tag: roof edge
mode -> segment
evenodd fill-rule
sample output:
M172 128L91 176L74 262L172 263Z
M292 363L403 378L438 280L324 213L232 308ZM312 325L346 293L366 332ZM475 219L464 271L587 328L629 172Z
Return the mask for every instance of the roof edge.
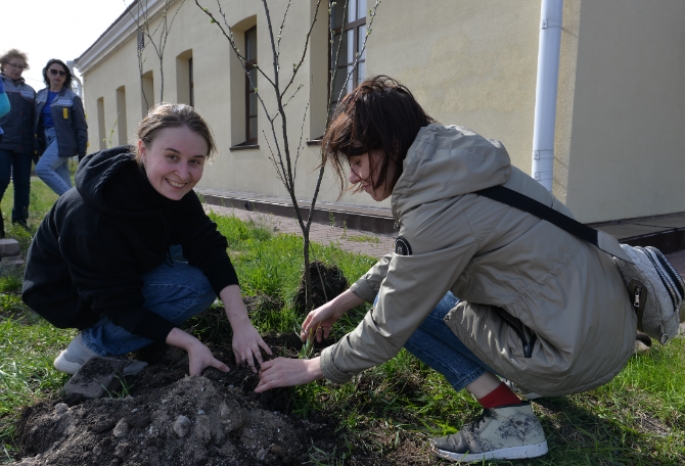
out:
M116 49L119 45L137 31L137 25L132 10L141 4L141 1L146 5L148 19L152 19L163 9L166 4L166 0L138 0L134 0L126 9L98 38L92 45L77 58L74 61L81 74L85 74L94 66ZM170 0L169 5L176 3L176 0Z

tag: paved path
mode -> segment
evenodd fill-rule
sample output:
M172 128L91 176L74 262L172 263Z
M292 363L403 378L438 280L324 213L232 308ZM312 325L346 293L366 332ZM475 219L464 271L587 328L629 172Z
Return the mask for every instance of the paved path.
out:
M394 249L394 240L391 236L353 230L312 223L310 231L310 241L324 244L337 243L338 247L344 250L367 255L378 259ZM290 233L301 235L301 230L296 219L238 209L217 206L205 204L205 209L224 215L232 215L243 220L253 220L281 233Z
M394 237L387 235L379 235L371 233L334 227L313 223L310 232L310 239L314 242L323 244L336 243L343 250L359 253L378 258L394 249ZM277 216L244 210L210 205L205 204L205 208L224 215L233 215L243 220L252 220L265 225L279 232L301 234L300 227L295 219ZM685 277L685 249L666 256L680 274Z

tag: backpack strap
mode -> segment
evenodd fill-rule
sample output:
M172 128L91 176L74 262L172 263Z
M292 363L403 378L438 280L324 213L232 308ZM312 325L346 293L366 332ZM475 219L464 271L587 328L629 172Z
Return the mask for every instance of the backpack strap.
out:
M473 192L473 193L505 204L536 216L554 225L575 236L592 244L610 255L630 263L633 262L623 250L617 240L606 232L599 231L585 225L540 202L514 190L499 185Z

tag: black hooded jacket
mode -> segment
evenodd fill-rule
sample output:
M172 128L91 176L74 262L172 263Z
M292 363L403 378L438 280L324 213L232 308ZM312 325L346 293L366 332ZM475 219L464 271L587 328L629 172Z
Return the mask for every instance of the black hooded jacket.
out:
M85 329L93 325L102 317L107 317L115 324L137 335L156 341L164 341L174 325L145 307L142 291L143 281L140 275L161 265L174 266L168 252L171 245L180 244L187 262L203 271L217 295L227 286L239 283L226 251L227 242L207 216L194 190L178 201L167 199L154 189L130 152L130 147L123 146L88 155L80 164L75 177L76 187L61 196L42 222L29 248L22 297L27 305L57 327Z

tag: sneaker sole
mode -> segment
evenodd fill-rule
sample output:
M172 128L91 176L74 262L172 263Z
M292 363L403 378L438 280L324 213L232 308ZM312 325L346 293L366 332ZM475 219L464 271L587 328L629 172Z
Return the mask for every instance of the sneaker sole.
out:
M68 361L65 357L66 349L57 356L53 362L54 367L58 370L72 375L76 373L83 365L80 363L72 362Z
M548 451L548 446L546 441L535 445L528 445L508 448L475 454L464 454L452 452L448 450L444 450L434 447L434 453L439 457L453 461L464 462L477 462L494 459L520 459L533 458L545 455Z

